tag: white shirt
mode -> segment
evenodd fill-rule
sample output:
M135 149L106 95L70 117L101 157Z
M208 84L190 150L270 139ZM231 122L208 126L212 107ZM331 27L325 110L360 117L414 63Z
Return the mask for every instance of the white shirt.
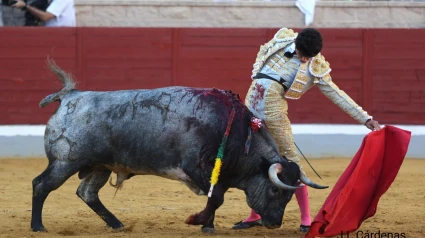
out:
M46 27L75 27L76 25L76 15L75 11L74 0L52 0L51 4L48 7L46 11L56 16L56 17L52 19L47 21L45 24Z

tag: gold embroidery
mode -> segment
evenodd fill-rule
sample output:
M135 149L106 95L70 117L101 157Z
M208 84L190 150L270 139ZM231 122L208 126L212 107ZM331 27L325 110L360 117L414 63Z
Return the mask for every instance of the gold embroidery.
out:
M297 81L294 81L291 87L291 91L292 90L299 92L303 92L302 91L304 85L301 83Z
M275 64L277 63L270 60L266 63L267 66L274 70L278 69L279 67L279 65Z
M286 57L285 58L284 53L285 53L283 49L281 49L272 56L267 60L266 65L276 72L278 72L279 69L283 67L286 62L290 59Z
M330 64L325 60L324 56L319 53L319 54L312 59L310 65L309 70L312 75L319 78L324 76L325 75L330 73L331 71Z
M325 82L329 82L332 81L330 74L328 74L322 77L322 78Z
M291 29L286 28L282 28L275 34L274 39L275 40L279 42L285 41L289 41L293 40L297 37L298 33L296 33Z
M288 90L286 94L285 95L286 98L293 99L297 99L301 97L303 95L301 94L303 93L292 90Z
M255 62L253 66L252 74L251 78L253 78L261 69L264 65L268 58L273 55L281 49L283 53L281 55L282 57L284 53L282 49L283 49L287 46L292 43L298 34L293 31L292 29L282 28L275 34L274 38L267 43L261 46L256 58ZM269 67L275 67L273 65ZM280 68L277 65L276 68ZM275 60L277 61L278 60L279 58Z
M264 114L265 112L265 119L268 128L272 136L276 142L279 150L279 153L287 158L287 159L296 163L302 168L298 154L294 142L291 125L290 121L288 117L288 104L286 100L282 96L282 87L276 84L271 85L265 98L266 102L264 105L265 107Z
M303 89L308 80L306 73L307 66L309 62L307 62L301 64L299 69L296 75L295 79L293 83L285 95L286 98L294 99L298 99L302 96L303 92L304 94Z
M306 83L308 79L307 75L303 72L299 72L299 74L297 74L297 76L295 80L296 81L300 82L304 84L306 84Z
M300 70L304 71L305 73L307 70L307 66L308 62L306 63L302 63L300 66Z

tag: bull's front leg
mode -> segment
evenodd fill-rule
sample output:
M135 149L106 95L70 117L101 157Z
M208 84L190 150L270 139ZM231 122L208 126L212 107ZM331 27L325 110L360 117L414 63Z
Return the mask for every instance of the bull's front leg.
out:
M204 210L198 213L192 215L187 218L186 223L193 225L202 225L202 232L207 233L214 233L214 223L215 211L223 204L224 200L224 194L228 188L223 188L223 186L217 183L214 187L212 195L210 198L208 198L207 204Z

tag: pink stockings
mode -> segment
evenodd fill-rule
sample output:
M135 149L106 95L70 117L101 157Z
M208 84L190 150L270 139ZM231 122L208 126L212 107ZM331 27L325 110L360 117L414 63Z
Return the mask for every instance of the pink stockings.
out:
M309 205L308 190L306 185L305 185L300 188L296 190L295 195L300 209L301 217L301 225L308 226L312 225L311 224L310 209Z
M296 190L295 195L300 209L301 217L301 225L307 226L311 226L311 221L309 203L308 192L307 185L306 187L305 185L300 188ZM253 211L255 210L251 210L251 213L249 217L242 222L250 222L258 220L262 217Z
M251 212L250 216L242 222L250 222L255 221L261 219L261 216L258 214L252 209Z

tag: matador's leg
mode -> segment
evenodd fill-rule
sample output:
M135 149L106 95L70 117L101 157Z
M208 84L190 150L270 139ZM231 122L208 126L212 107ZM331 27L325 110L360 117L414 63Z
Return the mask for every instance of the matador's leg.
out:
M267 107L265 111L266 119L266 123L268 127L278 146L280 154L285 156L289 160L294 162L298 164L302 173L305 173L302 168L298 154L295 147L294 142L291 125L287 114L288 108L287 102L283 97L279 100L269 100L270 102ZM297 189L295 193L300 210L301 216L301 222L300 231L307 231L311 224L311 220L308 196L308 191L307 186L303 185L301 189Z
M291 124L288 115L288 106L287 102L284 98L280 98L280 100L268 100L269 102L266 107L265 112L265 119L267 126L269 130L276 142L279 149L279 153L284 156L289 160L295 162L300 168L302 172L303 172L299 157L295 146L293 137Z
M288 103L282 95L284 94L282 86L272 81L266 79L264 80L254 80L247 94L245 103L256 116L266 121L267 126L278 146L280 154L285 156L287 159L297 163L303 173L302 167L294 143L291 125L288 116ZM307 186L302 186L302 188L298 189L295 193L300 208L301 216L301 230L306 231L302 228L310 226L311 222L308 199ZM261 217L252 210L250 216L241 222L236 224L232 229L245 229L262 223L259 223ZM261 83L257 83L257 81L261 81Z

